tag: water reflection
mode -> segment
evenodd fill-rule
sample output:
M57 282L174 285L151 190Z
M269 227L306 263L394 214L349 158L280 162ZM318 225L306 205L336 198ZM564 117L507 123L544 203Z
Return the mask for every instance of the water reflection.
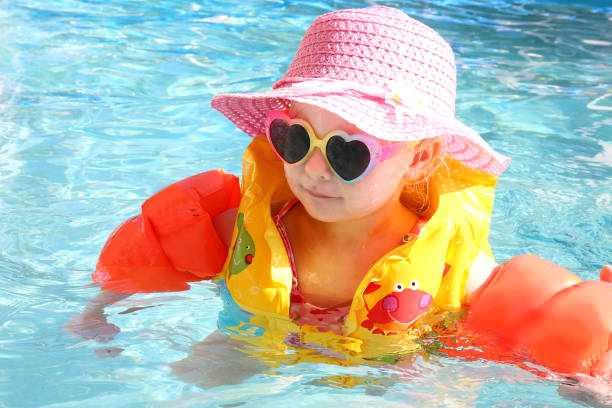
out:
M129 313L109 316L123 331L105 348L64 335L60 327L92 296L93 290L85 287L101 246L117 224L137 212L142 201L163 186L192 174L220 166L239 175L241 154L249 139L208 107L212 94L267 89L283 74L296 49L305 27L319 14L335 8L359 7L372 2L397 6L438 30L455 48L459 73L457 115L480 132L496 149L514 159L499 183L490 242L499 261L521 252L535 252L576 271L583 278L595 278L603 261L612 259L612 216L612 161L610 152L612 60L612 12L608 1L424 1L164 1L15 0L3 2L0 11L0 251L1 400L8 406L43 406L51 401L94 406L176 401L186 404L282 404L290 400L323 405L341 398L343 405L493 405L499 401L527 405L567 406L553 382L546 382L516 368L480 362L457 361L438 356L419 357L409 366L345 367L308 363L265 369L270 375L254 375L232 390L232 396L189 389L169 375L169 364L194 353L201 362L184 366L197 368L215 357L203 346L188 350L215 328L219 306L196 286L183 301L165 301L163 307L144 307ZM559 392L566 396L577 388L561 387ZM585 405L591 400L568 396ZM40 385L32 392L32 378Z

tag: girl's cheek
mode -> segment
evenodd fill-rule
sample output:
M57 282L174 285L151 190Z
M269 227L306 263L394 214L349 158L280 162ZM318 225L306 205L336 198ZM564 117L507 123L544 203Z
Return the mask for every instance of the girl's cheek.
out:
M386 201L393 189L388 186L389 181L382 180L378 178L360 186L359 191L355 191L356 201L360 202L360 207L376 208Z
M290 166L286 164L284 164L284 169L285 177L289 183L290 180L293 181L296 179L297 175L297 166Z
M297 184L298 177L296 169L285 165L284 170L285 176L287 183L292 191L293 191L295 195L295 188L298 183Z

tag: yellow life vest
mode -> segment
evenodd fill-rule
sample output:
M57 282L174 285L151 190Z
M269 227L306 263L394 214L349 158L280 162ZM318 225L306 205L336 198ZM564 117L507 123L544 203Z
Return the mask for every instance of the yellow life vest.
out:
M418 237L394 249L376 262L364 277L354 295L349 312L345 319L342 335L360 340L375 334L394 335L429 324L432 313L443 311L458 311L465 302L465 286L473 262L480 253L493 258L488 242L489 225L497 177L482 171L468 168L455 159L448 158L429 180L429 209L426 215L429 219L422 229ZM243 156L242 196L229 254L221 275L233 300L242 308L260 319L266 316L277 322L288 322L292 285L292 270L286 250L271 213L271 203L292 198L292 194L285 180L283 166L270 148L266 138L258 137L253 140ZM395 318L389 310L401 308L403 303L415 289L422 295L415 300L431 312L409 324L403 323L401 318Z

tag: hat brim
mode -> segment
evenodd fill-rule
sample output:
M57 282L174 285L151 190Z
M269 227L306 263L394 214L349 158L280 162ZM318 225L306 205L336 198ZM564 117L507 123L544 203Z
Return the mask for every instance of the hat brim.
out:
M416 141L443 135L446 152L469 167L479 169L491 174L498 175L506 169L510 162L509 158L494 151L478 133L453 117L442 117L423 110L398 109L391 103L387 103L379 99L369 98L347 92L342 93L300 88L285 87L262 92L239 94L222 94L214 96L210 105L225 116L244 132L253 137L265 135L264 125L267 114L273 109L284 110L290 107L290 101L308 103L335 113L356 126L364 132L383 140L392 141Z

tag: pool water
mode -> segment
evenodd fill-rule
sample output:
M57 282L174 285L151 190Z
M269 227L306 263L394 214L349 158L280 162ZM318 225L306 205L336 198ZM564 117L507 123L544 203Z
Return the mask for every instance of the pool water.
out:
M61 328L99 289L87 286L100 249L115 226L138 211L144 199L167 184L218 166L240 175L240 157L249 139L208 105L213 94L268 89L286 69L308 24L319 14L336 9L377 4L396 6L438 30L455 49L459 74L457 116L514 161L499 181L490 239L496 258L501 261L520 253L533 252L569 268L586 280L597 278L601 265L612 261L612 5L607 1L473 1L269 1L16 0L0 0L0 407L153 407L372 406L478 406L562 407L612 404L611 390L592 391L588 387L540 377L513 366L481 361L470 362L433 355L403 366L345 366L303 363L247 373L249 364L239 350L231 351L235 372L224 373L223 359L197 344L215 331L222 302L211 282L195 283L188 292L136 295L107 309L108 319L122 331L107 343L76 339ZM175 376L171 364L194 355L203 369L201 375ZM239 383L213 387L205 369L233 378L245 374Z

